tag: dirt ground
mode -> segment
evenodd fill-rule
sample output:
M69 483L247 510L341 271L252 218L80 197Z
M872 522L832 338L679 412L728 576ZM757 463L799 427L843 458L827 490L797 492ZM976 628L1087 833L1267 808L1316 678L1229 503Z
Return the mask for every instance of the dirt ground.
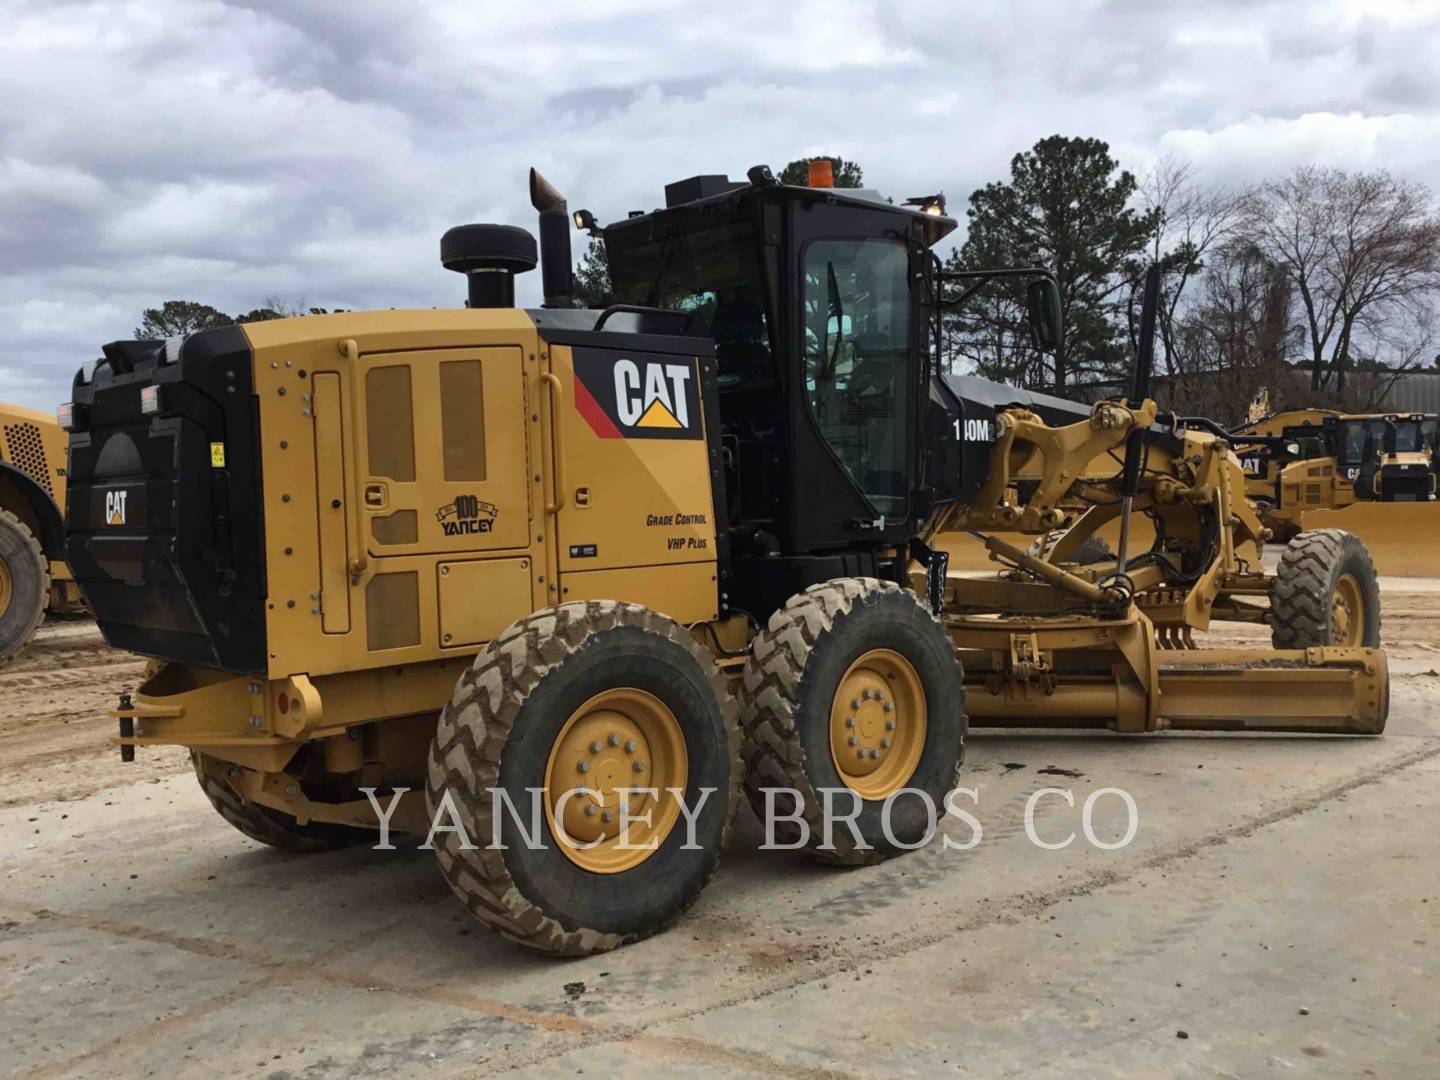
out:
M51 620L27 654L0 674L0 1073L34 1076L229 1075L288 1077L528 1074L864 1076L874 1075L1409 1076L1440 1075L1440 581L1392 578L1382 583L1394 702L1386 736L1375 739L976 732L967 769L985 836L971 852L931 847L878 867L836 872L783 852L758 852L759 828L746 813L723 868L695 909L667 934L608 955L561 963L518 950L469 923L425 852L352 850L308 857L277 854L244 839L209 809L180 750L146 750L129 766L107 744L115 695L136 685L144 664L108 649L86 619ZM1036 821L1052 840L1080 830L1079 805L1092 790L1113 785L1135 795L1141 826L1129 848L1039 850L1025 838L1023 805L1041 787L1071 788L1077 809L1048 798ZM1118 798L1096 803L1096 834L1114 839L1125 828ZM1263 641L1264 632L1243 628L1210 636L1214 644Z

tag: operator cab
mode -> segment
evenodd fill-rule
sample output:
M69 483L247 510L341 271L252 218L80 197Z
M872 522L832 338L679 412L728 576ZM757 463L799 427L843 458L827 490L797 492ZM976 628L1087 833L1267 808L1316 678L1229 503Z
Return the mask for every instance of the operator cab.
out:
M924 476L926 451L934 446L924 429L939 265L929 249L957 225L934 205L927 211L889 204L871 193L782 185L758 167L747 184L712 175L666 186L666 208L611 224L604 231L612 287L622 304L684 312L688 331L714 340L731 558L736 582L756 582L763 595L736 598L738 606L766 612L812 582L858 573L898 579L906 558L885 553L903 549L933 507Z
M1341 436L1338 463L1354 483L1357 497L1364 499L1378 498L1384 501L1424 501L1434 496L1435 486L1434 471L1435 417L1417 413L1347 418L1339 421Z

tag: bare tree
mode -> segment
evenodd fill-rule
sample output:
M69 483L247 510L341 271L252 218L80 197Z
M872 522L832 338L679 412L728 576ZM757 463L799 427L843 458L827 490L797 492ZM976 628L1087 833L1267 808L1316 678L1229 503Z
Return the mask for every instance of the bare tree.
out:
M1263 387L1288 402L1292 378L1284 360L1296 341L1292 290L1283 269L1270 262L1253 244L1229 243L1214 248L1203 273L1195 277L1192 299L1178 315L1174 325L1175 372L1160 383L1158 395L1163 407L1233 423L1244 418L1246 403Z
M1148 253L1150 261L1160 263L1164 270L1157 322L1160 349L1165 373L1172 375L1188 374L1184 361L1188 356L1178 343L1180 313L1187 288L1204 271L1211 253L1229 240L1240 217L1241 199L1230 190L1203 185L1195 179L1193 165L1182 159L1165 155L1142 177L1138 191L1143 207L1156 221Z
M1402 370L1427 350L1428 332L1433 291L1440 286L1440 225L1428 187L1393 177L1387 172L1352 173L1329 168L1303 167L1288 176L1262 184L1244 198L1243 231L1265 257L1283 268L1298 297L1300 318L1309 355L1311 392L1345 392L1347 377L1359 361L1368 366Z

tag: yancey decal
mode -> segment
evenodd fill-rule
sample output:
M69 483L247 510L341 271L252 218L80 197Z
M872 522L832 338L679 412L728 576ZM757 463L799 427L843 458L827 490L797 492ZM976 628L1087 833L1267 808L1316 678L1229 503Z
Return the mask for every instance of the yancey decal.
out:
M695 357L649 353L625 353L618 350L579 348L573 350L575 376L575 407L600 438L653 439L699 439L703 437Z
M444 536L456 536L491 532L499 509L492 504L482 501L476 495L457 495L453 502L441 507L436 513L436 520L440 523Z

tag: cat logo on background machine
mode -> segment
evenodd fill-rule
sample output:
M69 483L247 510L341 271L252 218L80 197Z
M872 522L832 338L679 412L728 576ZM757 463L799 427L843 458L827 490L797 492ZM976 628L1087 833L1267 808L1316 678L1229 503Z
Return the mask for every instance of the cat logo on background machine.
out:
M696 364L694 357L657 354L622 354L613 350L576 348L573 354L576 379L575 406L595 433L602 438L697 439L702 437Z

